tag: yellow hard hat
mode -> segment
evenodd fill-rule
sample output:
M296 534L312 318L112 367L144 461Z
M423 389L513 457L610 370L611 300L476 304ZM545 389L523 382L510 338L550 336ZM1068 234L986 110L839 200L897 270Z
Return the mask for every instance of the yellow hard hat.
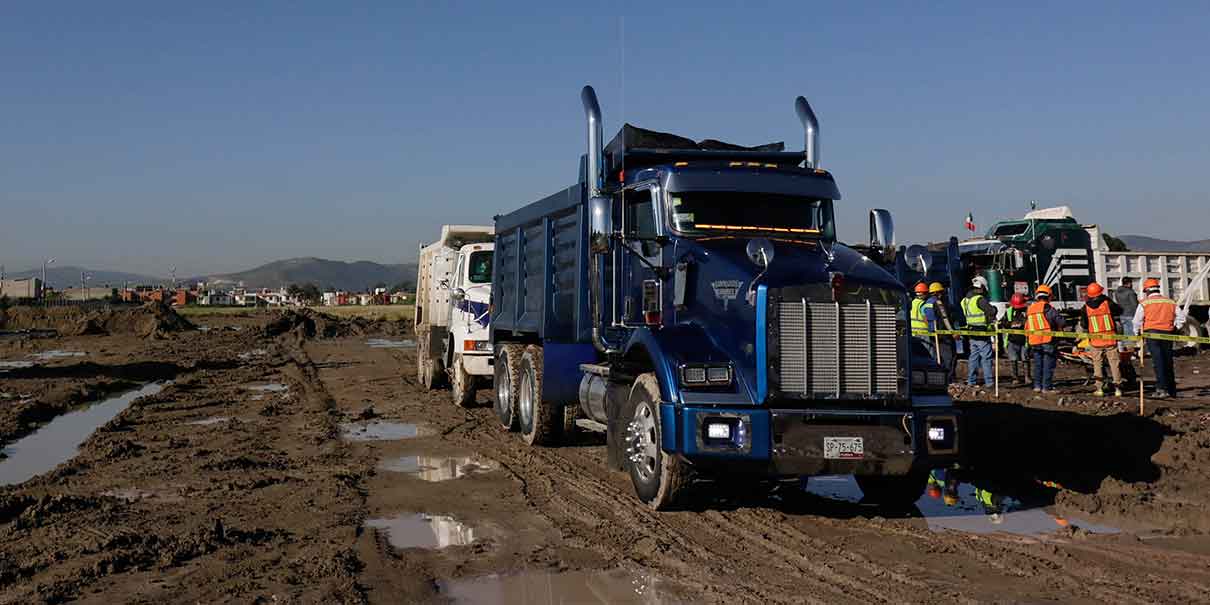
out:
M944 291L944 286L938 282L934 282L929 285L929 293L938 293Z
M946 506L953 506L957 504L959 500L956 494L950 493L948 492L944 494L943 500Z

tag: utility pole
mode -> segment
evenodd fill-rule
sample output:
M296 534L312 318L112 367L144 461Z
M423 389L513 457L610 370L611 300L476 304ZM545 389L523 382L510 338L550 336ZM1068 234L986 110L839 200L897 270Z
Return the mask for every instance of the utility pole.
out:
M47 280L47 266L56 261L53 257L44 260L42 271L42 283L41 294L44 301L46 300L46 291L48 287Z

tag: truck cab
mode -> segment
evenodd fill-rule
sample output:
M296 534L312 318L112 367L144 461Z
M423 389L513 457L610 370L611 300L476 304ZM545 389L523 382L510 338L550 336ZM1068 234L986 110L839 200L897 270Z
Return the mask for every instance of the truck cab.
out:
M449 328L444 346L444 356L455 403L466 407L474 402L476 390L485 383L490 382L492 375L492 351L488 330L494 246L491 242L465 245L459 250L450 288Z
M945 391L944 374L912 366L904 286L882 267L837 240L833 211L841 195L832 174L818 167L815 116L802 97L796 105L808 139L805 152L786 152L780 143L747 148L716 141L697 141L625 125L611 144L602 148L595 94L586 86L583 96L589 127L589 146L579 184L496 219L497 280L492 321L498 413L503 426L517 430L532 444L554 445L579 417L598 423L606 432L610 465L629 472L639 499L659 510L673 506L687 484L697 480L777 479L826 474L856 474L868 499L898 504L914 502L923 491L929 466L951 463L958 456L958 415ZM890 215L878 210L872 214L872 245L884 251L893 245Z

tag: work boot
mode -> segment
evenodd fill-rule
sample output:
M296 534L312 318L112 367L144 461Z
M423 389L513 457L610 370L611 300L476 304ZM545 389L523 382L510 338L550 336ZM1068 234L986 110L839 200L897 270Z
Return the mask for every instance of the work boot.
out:
M1033 392L1037 393L1041 393L1042 391L1042 389L1038 387L1035 386L1033 389Z
M1094 392L1094 396L1099 397L1103 397L1105 393L1102 387L1098 386L1096 390Z
M1118 397L1122 397L1123 393L1120 387L1115 386L1114 391L1115 396Z
M1166 399L1169 395L1164 391L1158 390L1152 393L1151 399Z

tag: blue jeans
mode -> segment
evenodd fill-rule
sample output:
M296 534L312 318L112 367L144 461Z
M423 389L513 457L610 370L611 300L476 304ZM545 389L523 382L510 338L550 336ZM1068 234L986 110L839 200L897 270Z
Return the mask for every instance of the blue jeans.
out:
M972 386L977 384L977 371L982 368L984 384L990 388L994 384L992 363L994 354L991 339L973 337L969 339L970 351L968 361L968 369L967 384Z
M1039 389L1048 390L1053 388L1053 378L1056 365L1056 348L1054 344L1049 343L1029 347L1033 352L1034 363L1033 372L1034 370L1033 385L1035 389Z
M1173 354L1173 342L1162 340L1146 340L1147 353L1150 355L1156 378L1156 390L1165 392L1171 395L1175 395L1176 391Z

